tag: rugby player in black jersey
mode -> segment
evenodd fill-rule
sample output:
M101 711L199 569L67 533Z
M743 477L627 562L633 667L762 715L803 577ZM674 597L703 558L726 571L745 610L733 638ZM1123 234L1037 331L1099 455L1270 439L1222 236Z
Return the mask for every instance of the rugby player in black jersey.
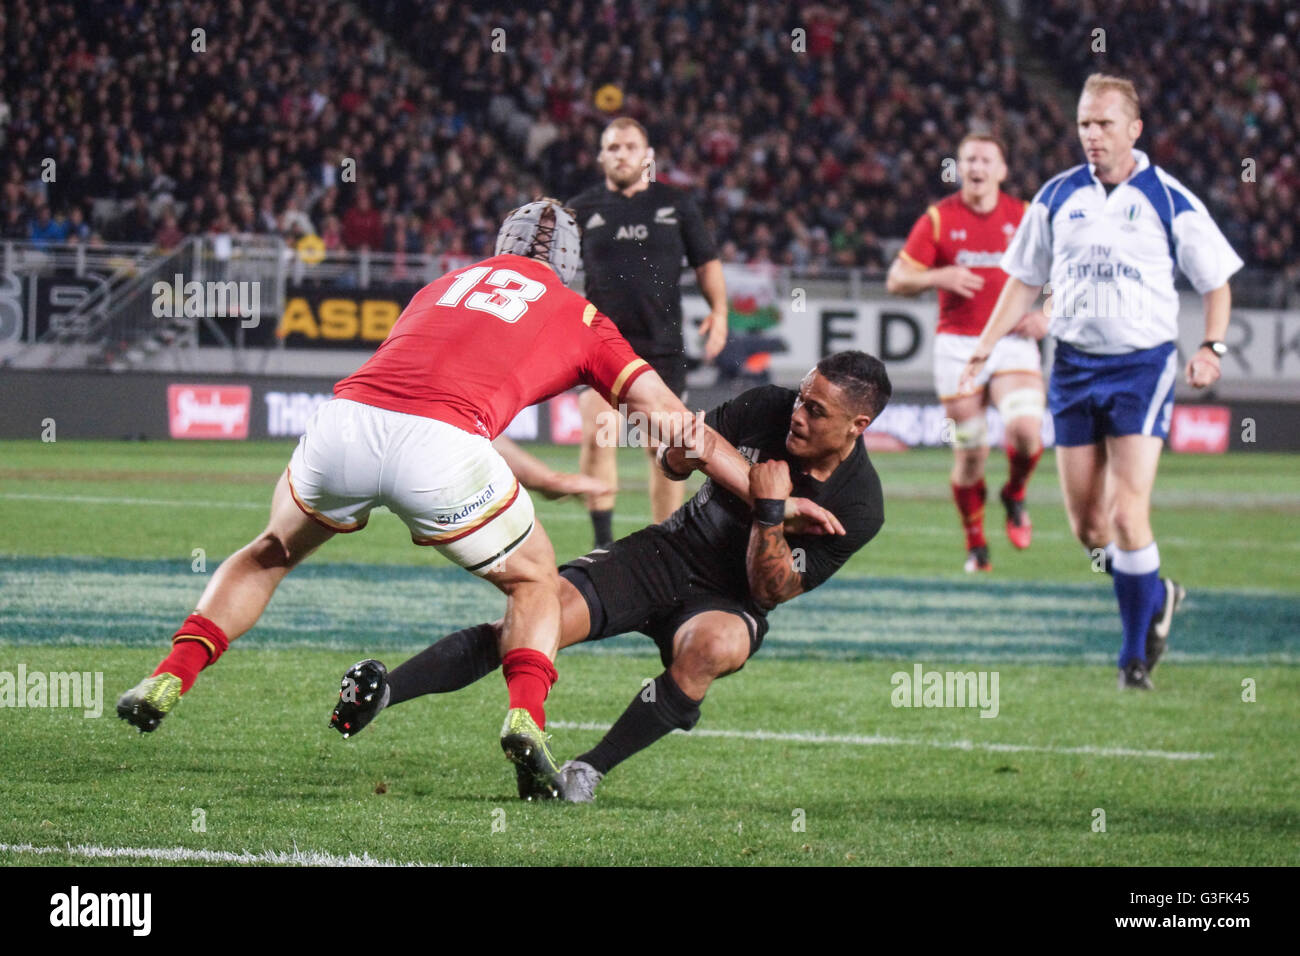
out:
M725 346L727 335L727 300L722 268L713 239L691 194L654 180L653 156L644 127L629 117L613 120L602 133L599 160L605 179L569 201L581 229L586 298L613 321L635 351L657 371L672 392L685 400L686 376L680 279L683 260L694 269L701 292L711 309L701 326L704 359L711 362ZM603 417L614 413L597 392L585 389L578 398L584 426L579 471L617 489L617 448L601 441L611 430L601 427ZM653 522L660 522L682 505L682 489L651 465L649 487ZM613 541L612 524L615 493L587 495L596 548Z
M773 385L752 389L708 413L705 420L752 462L749 477L752 507L710 480L666 522L643 529L561 566L561 647L638 630L657 643L666 670L638 693L597 746L561 767L565 799L589 803L597 783L617 764L675 729L690 730L700 718L699 706L713 680L738 671L762 644L770 609L820 585L878 532L884 521L881 485L860 436L889 400L892 388L882 362L864 352L846 351L823 358L795 391ZM364 694L341 698L333 726L349 725L355 734L383 708L424 694L448 692L465 686L499 667L501 624L481 624L449 635L388 673L378 661L359 662L343 678L364 688ZM844 534L809 534L782 522L787 498L808 497L837 518ZM693 467L682 448L666 448L659 465L671 478L685 478Z

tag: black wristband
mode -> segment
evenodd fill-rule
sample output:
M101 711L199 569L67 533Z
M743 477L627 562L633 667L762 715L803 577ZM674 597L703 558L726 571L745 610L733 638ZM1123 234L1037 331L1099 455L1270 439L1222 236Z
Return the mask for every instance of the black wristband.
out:
M753 506L754 518L761 526L768 527L779 525L784 521L785 499L767 499L761 498L755 500Z

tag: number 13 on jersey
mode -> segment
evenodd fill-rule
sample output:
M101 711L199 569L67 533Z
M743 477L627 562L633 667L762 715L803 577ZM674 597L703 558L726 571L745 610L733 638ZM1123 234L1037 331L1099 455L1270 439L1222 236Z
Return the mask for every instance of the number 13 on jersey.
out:
M479 266L462 272L437 301L439 305L457 307L470 290L481 285L492 287L494 291L480 290L469 295L464 304L466 308L490 314L508 323L515 323L526 313L529 303L537 300L546 290L546 286L542 283L524 276L514 270L501 268L493 270L490 266Z

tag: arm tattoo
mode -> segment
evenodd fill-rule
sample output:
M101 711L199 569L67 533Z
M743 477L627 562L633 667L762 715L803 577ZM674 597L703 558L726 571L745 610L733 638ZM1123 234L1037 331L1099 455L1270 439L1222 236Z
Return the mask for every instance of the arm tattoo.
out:
M793 557L780 525L765 527L754 522L751 527L747 551L747 574L751 592L755 600L763 607L769 609L798 595L803 591L802 573L795 571Z

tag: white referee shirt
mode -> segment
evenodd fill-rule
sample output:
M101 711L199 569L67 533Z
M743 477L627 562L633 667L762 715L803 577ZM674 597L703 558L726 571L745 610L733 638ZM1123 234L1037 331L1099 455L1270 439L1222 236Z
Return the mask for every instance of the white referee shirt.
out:
M1153 347L1177 339L1178 298L1174 285L1174 266L1183 272L1197 292L1202 294L1223 285L1243 264L1199 200L1173 177L1151 163L1145 153L1135 148L1136 170L1108 196L1090 164L1077 166L1050 179L1036 195L1001 260L1002 270L1030 286L1041 286L1050 281L1053 296L1050 334L1087 353L1114 354Z

